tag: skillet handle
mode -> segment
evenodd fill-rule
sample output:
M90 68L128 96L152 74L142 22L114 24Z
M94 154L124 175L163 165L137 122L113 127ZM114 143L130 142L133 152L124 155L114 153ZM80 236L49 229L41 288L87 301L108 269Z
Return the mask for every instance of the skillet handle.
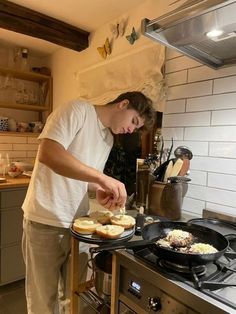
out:
M127 249L136 247L141 246L147 246L154 243L153 242L156 240L136 240L138 241L134 241L126 242L122 243L103 245L96 247L92 247L89 249L90 253L97 253L101 251L106 251L104 250L111 251L121 249Z

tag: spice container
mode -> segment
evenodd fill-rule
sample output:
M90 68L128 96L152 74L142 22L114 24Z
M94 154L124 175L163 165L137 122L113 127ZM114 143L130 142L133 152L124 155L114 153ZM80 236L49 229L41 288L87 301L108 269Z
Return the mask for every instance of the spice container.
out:
M24 71L29 71L29 66L28 53L28 49L26 48L22 48L21 51L21 57L22 55L21 64L21 70Z

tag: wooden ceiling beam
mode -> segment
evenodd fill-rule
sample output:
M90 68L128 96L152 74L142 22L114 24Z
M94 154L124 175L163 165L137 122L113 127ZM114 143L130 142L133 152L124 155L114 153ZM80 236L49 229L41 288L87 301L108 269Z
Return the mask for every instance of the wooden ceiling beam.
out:
M83 30L71 25L38 12L5 0L0 0L0 27L6 29L45 40L67 48L69 48L77 51L81 51L87 48L89 44L88 43L89 32Z

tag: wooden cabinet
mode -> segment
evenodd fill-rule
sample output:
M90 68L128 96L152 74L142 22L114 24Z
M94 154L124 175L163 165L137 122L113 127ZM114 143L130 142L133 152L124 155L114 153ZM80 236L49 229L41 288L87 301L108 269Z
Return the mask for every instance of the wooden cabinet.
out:
M23 212L21 208L23 202L27 191L27 187L21 187L19 188L14 188L4 189L0 190L0 285L8 283L24 278L25 274L25 268L22 254L21 245L22 232Z
M0 76L7 78L29 82L33 82L38 84L38 91L41 97L37 97L38 99L32 103L19 103L15 100L9 99L10 100L4 99L0 99L0 108L6 108L24 110L31 111L35 111L39 113L39 121L45 122L48 115L52 109L52 76L43 75L38 73L30 72L25 72L12 69L8 68L0 67Z

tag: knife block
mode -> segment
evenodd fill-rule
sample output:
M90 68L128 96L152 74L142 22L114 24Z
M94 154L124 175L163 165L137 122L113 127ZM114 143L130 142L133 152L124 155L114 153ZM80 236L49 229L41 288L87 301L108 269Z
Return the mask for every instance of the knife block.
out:
M158 215L167 218L171 220L179 220L181 217L181 211L183 200L188 188L188 184L184 182L172 183L165 183L157 181L153 181L155 182L150 186L149 193L148 210L147 214Z

